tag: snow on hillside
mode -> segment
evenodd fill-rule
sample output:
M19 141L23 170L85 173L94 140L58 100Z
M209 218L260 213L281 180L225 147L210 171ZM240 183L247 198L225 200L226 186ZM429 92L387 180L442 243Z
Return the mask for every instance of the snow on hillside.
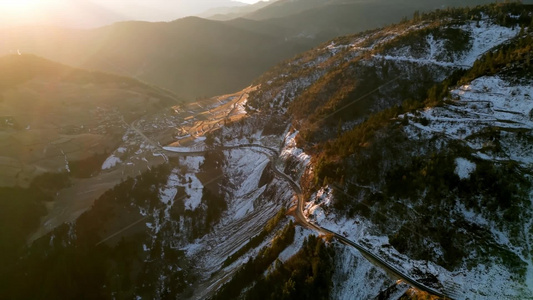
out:
M333 277L333 289L331 294L333 299L368 299L376 297L379 293L396 284L394 280L389 277L387 273L380 268L375 266L364 257L360 252L353 248L345 246L341 244L337 244L337 254L335 258L335 271ZM333 196L333 189L326 186L311 196L310 201L306 203L305 209L304 213L308 216L309 220L325 228L342 235L355 242L359 242L363 239L372 245L373 251L377 251L384 245L388 244L388 238L374 236L369 232L373 225L359 217L352 219L348 219L338 216L329 209L330 202ZM405 262L401 262L401 266L407 270L412 270L414 264L405 264L410 260L404 256ZM401 287L401 290L406 291L407 287ZM398 253L393 253L397 256L401 255Z
M337 244L337 254L335 258L335 271L333 277L334 284L331 295L333 299L368 299L376 297L379 293L395 283L382 269L375 266L362 256L360 252L353 248L341 244ZM339 217L329 209L333 195L333 188L329 187L324 187L310 197L310 201L305 204L304 213L310 221L332 231L340 234L356 242L364 238L369 237L368 229L372 226L358 217L354 219L347 219L343 217ZM380 239L378 245L382 244L383 239Z
M247 148L237 149L223 151L225 159L222 164L224 175L227 209L223 214L219 223L212 228L212 232L195 241L193 245L184 247L189 258L198 262L197 267L203 274L205 281L195 294L195 297L204 298L206 294L230 278L226 275L233 272L247 260L249 256L254 256L260 247L255 248L232 264L225 267L223 271L215 276L210 276L216 271L220 269L225 259L247 243L249 239L260 232L264 226L283 206L287 206L293 192L288 184L282 180L274 179L270 182L261 183L264 172L271 172L267 168L270 160L264 153ZM274 196L264 197L267 190ZM270 240L266 239L261 246L268 244Z
M282 160L286 160L290 157L296 158L300 163L300 168L305 168L310 162L311 156L307 154L301 149L297 147L296 141L296 137L299 133L299 131L295 131L292 133L288 133L285 138L285 144L280 156Z
M466 179L470 178L470 174L476 169L476 164L466 159L462 158L456 158L455 162L456 164L455 173L462 179Z
M332 191L322 190L313 196L307 205L310 219L322 227L341 234L349 239L362 245L371 251L394 265L400 270L412 278L422 279L433 276L439 280L447 290L452 290L457 299L469 299L473 296L477 299L533 299L533 290L528 290L513 278L513 274L496 262L492 261L469 268L465 267L457 271L451 272L432 262L414 260L400 253L389 244L388 237L375 235L372 230L373 225L363 218L347 219L336 215L328 210L329 201L323 201L329 198ZM394 283L382 269L373 265L356 250L349 247L339 246L340 255L336 257L336 271L334 275L334 284L333 294L335 299L371 298ZM533 274L530 263L527 274ZM505 240L505 234L497 232L501 236ZM528 259L521 254L522 259ZM371 279L373 280L363 280L362 278ZM317 212L323 216L318 217ZM523 249L515 249L519 252Z
M253 95L252 100L247 103L253 111L266 108L273 113L287 113L288 106L305 90L317 82L330 71L349 61L354 61L388 43L418 30L422 30L431 26L431 22L422 22L414 25L399 25L363 34L332 41L326 45L308 52L302 56L274 70L270 78L265 78L264 82L259 89L260 93ZM451 69L456 68L468 68L482 55L491 49L514 38L519 33L520 29L500 26L488 19L477 22L471 21L461 25L443 25L455 30L461 30L468 38L468 43L462 51L458 50L454 53L445 46L450 41L438 38L432 34L428 34L425 41L424 52L416 51L410 45L389 51L374 53L372 58L363 60L363 64L372 64L372 60L386 60L403 63L430 65L441 68ZM442 76L437 75L435 79L443 79Z
M165 204L172 206L178 191L177 187L179 186L179 177L176 173L174 169L173 171L168 178L165 188L160 190L160 200Z
M188 156L186 157L180 157L179 164L183 168L177 168L173 169L169 177L165 186L160 190L159 195L160 200L166 205L165 216L168 220L170 217L170 210L174 204L175 199L178 193L178 188L183 188L185 192L185 196L182 200L186 209L193 211L201 204L203 193L203 185L196 175L200 170L200 165L204 162L205 158L202 156ZM184 169L187 173L183 173Z
M464 31L470 33L472 46L470 51L459 57L458 56L458 65L472 66L477 59L483 54L494 47L503 43L515 37L519 32L521 28L510 28L501 26L494 24L489 20L481 21L479 23L471 22L458 28Z
M451 139L464 141L469 147L476 151L476 156L482 159L496 161L504 161L513 160L528 168L533 168L533 145L518 133L522 132L528 136L533 128L533 97L533 86L529 83L512 83L497 76L477 78L469 85L462 86L451 93L458 99L454 103L441 107L436 107L422 111L420 117L408 113L408 118L423 119L429 120L424 126L416 121L405 127L406 133L413 139L417 139L422 136L427 138L438 135L443 135ZM490 142L475 135L490 127L497 128L501 131L499 142L503 151L496 154L486 148L486 144Z
M187 195L184 201L185 209L195 210L200 204L202 200L203 192L203 186L199 179L196 177L196 173L199 172L200 166L204 161L204 157L188 157L180 159L180 165L184 165L188 167L189 173L185 175L185 183L183 186Z
M382 291L386 289L390 286L397 283L388 277L381 269L377 268L370 263L355 249L351 247L347 247L343 245L338 245L335 258L335 271L332 278L333 286L331 296L332 299L346 300L357 299L373 299ZM408 288L404 287L401 291L405 292ZM390 299L397 299L392 297Z
M118 164L122 162L119 158L113 155L111 155L106 159L102 165L101 169L104 170L110 169L114 167Z
M227 174L231 184L234 188L235 192L234 194L235 198L230 205L237 204L240 200L245 200L249 195L253 195L258 189L260 179L269 161L267 156L249 149L236 149L224 151L228 161Z
M299 251L302 247L304 241L309 235L316 234L316 232L310 230L304 227L297 226L295 229L295 233L294 242L282 251L278 257L282 262L285 262Z
M388 42L400 35L424 28L428 24L419 24L406 27L390 28L386 30L380 30L355 36L341 42L335 41L330 42L327 46L312 50L305 55L283 66L278 66L281 70L277 70L260 88L261 94L254 96L261 99L255 99L254 103L262 105L266 102L271 111L279 114L286 113L289 105L296 98L306 89L312 85L331 70L343 63L360 57L379 46ZM258 109L248 102L248 106L254 111ZM298 76L291 76L286 73L291 73L298 74Z
M478 23L469 21L466 25L458 26L452 26L452 28L461 30L469 35L470 43L467 51L449 54L443 44L447 41L437 39L430 33L426 38L426 51L417 55L410 45L396 50L389 54L376 54L373 58L396 61L436 65L444 67L452 67L467 68L473 66L474 62L482 55L493 48L513 38L519 33L520 29L504 27L493 23L489 19Z
M532 82L511 82L499 76L485 76L477 79L452 91L454 101L441 107L429 108L416 114L408 114L399 118L409 117L409 125L404 127L404 131L412 140L439 138L445 143L451 140L460 141L472 149L474 158L494 162L515 162L528 170L533 169L533 146L531 142L533 126L533 87ZM533 257L530 231L532 227L531 213L523 228L524 240L519 242L511 238L511 233L480 213L467 210L459 201L456 205L456 213L469 222L486 229L490 232L495 243L512 252L526 264L526 282L522 283L511 273L497 261L490 261L475 266L469 269L465 267L456 273L441 272L440 276L445 276L457 284L464 295L476 295L476 299L533 299L533 281L529 279L533 273ZM476 168L476 164L469 159L459 157L455 159L456 165L455 173L462 179L467 179ZM530 191L530 199L533 204L533 191Z

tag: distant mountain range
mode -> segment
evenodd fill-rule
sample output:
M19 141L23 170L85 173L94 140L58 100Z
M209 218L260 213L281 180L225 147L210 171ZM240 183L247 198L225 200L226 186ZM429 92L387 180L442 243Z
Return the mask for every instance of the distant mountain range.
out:
M231 92L242 88L273 65L329 39L344 34L357 32L389 24L411 16L415 10L425 10L454 4L461 5L461 1L416 1L412 0L396 1L387 0L371 1L348 0L318 1L289 1L281 0L261 8L238 19L223 22L190 17L166 23L125 22L90 30L72 30L61 28L24 28L1 30L0 54L15 53L19 50L24 53L32 53L56 61L79 67L116 73L132 77L172 90L187 100ZM470 5L492 2L480 0L467 2Z
M198 15L199 17L222 21L228 20L245 17L245 16L270 5L274 3L277 0L268 0L264 1L260 1L256 3L251 5L241 6L233 6L219 7L207 10L203 13Z
M204 12L212 10L219 13L227 13L232 9L254 6L242 2L227 0L210 0L206 1L188 0L173 1L159 0L116 0L112 1L100 0L55 0L53 1L29 1L28 6L13 10L10 5L0 3L1 14L0 27L8 27L34 25L45 26L60 26L78 28L94 28L108 25L117 22L137 20L142 21L171 21L183 17L200 15ZM256 10L252 9L246 12Z

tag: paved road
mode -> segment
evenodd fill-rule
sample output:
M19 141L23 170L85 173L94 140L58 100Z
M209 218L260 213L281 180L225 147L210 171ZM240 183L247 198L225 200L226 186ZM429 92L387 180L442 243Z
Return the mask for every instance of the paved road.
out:
M308 221L304 214L304 208L305 202L303 198L301 188L291 177L277 169L274 162L279 156L279 152L275 149L255 144L242 144L244 145L226 146L216 148L220 150L242 149L246 148L251 149L266 150L269 154L264 153L269 157L271 164L271 168L274 173L289 183L296 194L298 201L296 213L296 217L301 224L308 228L322 233L331 235L342 243L355 248L367 259L373 264L384 270L393 277L399 279L416 288L442 298L451 299L451 297L437 290L418 282L367 249L361 245L335 232ZM187 154L193 153L196 154L204 153L207 151L197 151L195 152L176 152Z
M313 222L309 222L305 216L304 211L305 202L303 198L300 185L293 180L290 176L278 170L275 166L275 161L279 158L280 154L278 150L261 145L255 144L243 144L231 146L219 146L214 149L220 150L249 149L264 150L269 153L265 153L269 158L271 162L270 166L272 170L277 176L282 178L289 183L291 187L294 191L297 197L298 202L295 216L298 221L306 227L324 234L330 234L342 243L355 248L367 259L373 264L384 270L393 277L399 279L412 286L420 290L445 299L451 299L453 298L435 289L418 282L367 249L361 245L348 239L341 235L326 228L321 227ZM152 141L132 124L129 126L142 136L146 140L160 151L164 151L188 155L199 155L207 153L208 149L202 149L187 151L176 151L165 149Z

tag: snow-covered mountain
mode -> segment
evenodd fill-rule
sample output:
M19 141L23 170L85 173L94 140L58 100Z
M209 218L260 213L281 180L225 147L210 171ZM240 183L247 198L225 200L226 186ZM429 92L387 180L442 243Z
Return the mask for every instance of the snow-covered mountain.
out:
M306 213L318 224L360 242L420 280L435 283L441 290L454 289L453 297L483 299L533 298L531 282L531 158L531 74L528 54L531 48L530 24L531 12L522 7L500 9L492 8L442 12L423 16L418 20L334 40L278 66L255 82L261 85L247 102L251 110L272 114L289 114L298 133L298 145L314 158L301 182L309 195ZM392 284L386 280L370 280L376 276L344 250L336 265L341 274L333 275L333 298L372 298ZM363 289L358 284L362 276L368 278ZM358 268L346 268L346 261Z
M116 149L102 163L102 169L94 180L111 175L121 182L92 203L56 202L42 220L40 234L32 236L33 245L19 251L0 278L0 286L12 300L43 297L140 299L256 299L260 298L421 299L433 290L456 299L533 299L532 231L533 175L533 114L531 52L533 45L531 8L514 3L463 9L451 9L418 15L400 24L335 39L274 67L241 92L177 106L146 115L124 125L126 131ZM363 255L340 236L367 250ZM65 223L55 228L49 225L60 220ZM419 289L401 281L416 282Z

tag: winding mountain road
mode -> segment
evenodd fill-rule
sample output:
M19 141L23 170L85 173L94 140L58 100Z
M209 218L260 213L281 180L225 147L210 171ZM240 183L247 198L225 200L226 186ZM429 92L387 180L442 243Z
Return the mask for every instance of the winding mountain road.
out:
M366 259L376 266L384 270L393 277L402 281L420 290L445 299L453 299L448 295L443 293L435 289L418 282L370 251L361 245L335 232L311 222L305 217L304 210L305 202L302 195L301 187L288 175L277 169L274 163L279 157L279 151L262 145L254 144L243 144L232 146L222 146L215 148L219 150L246 149L256 149L265 150L270 153L265 153L269 158L271 162L271 170L279 177L288 182L291 187L294 191L298 200L295 216L299 223L310 229L317 231L323 234L331 235L343 244L356 248ZM164 149L165 151L183 154L202 154L208 151L180 152Z
M295 213L295 217L299 223L312 230L318 231L323 234L331 235L340 242L356 249L370 262L376 266L386 271L393 278L399 279L417 289L445 299L452 299L452 296L425 285L412 278L361 245L348 239L342 235L320 226L310 221L305 217L304 210L305 203L300 185L296 182L288 175L276 168L275 161L281 156L278 150L258 144L240 144L242 145L222 146L217 146L211 150L224 150L241 149L264 150L260 151L269 157L271 170L279 177L289 183L297 198L297 208ZM179 150L179 148L174 148L162 147L158 144L152 141L132 124L131 128L138 133L151 144L161 151L186 155L202 155L212 149L184 150Z

